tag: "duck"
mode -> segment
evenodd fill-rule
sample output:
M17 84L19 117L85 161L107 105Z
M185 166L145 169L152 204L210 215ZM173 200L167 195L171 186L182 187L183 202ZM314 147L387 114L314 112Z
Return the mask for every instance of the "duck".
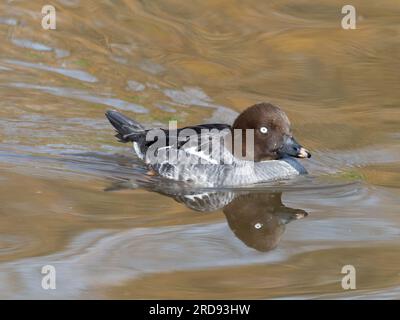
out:
M293 136L289 119L283 110L279 107L270 103L262 102L249 107L239 114L232 124L217 123L196 125L178 128L176 122L166 128L154 128L146 129L141 123L114 110L107 111L105 115L115 130L117 139L123 143L131 142L135 153L144 163L148 168L148 174L205 187L230 187L241 186L287 179L308 173L306 169L297 159L311 158L311 154L308 150L298 143Z

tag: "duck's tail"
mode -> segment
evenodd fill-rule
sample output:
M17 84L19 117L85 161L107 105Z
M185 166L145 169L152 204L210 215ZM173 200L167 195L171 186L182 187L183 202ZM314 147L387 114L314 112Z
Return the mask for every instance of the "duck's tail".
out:
M105 114L107 118L110 122L117 132L116 136L120 142L125 142L135 141L135 139L138 135L142 134L145 129L141 124L134 120L127 117L120 113L116 111L109 110Z

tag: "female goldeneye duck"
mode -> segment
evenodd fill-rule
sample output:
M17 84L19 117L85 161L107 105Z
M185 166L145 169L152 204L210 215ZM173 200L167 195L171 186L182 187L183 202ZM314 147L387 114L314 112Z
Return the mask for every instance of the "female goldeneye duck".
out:
M296 141L292 134L289 119L281 109L269 103L259 103L248 108L239 115L232 125L226 124L205 124L181 128L176 130L156 129L164 135L164 144L160 144L163 137L151 135L155 129L146 130L141 124L115 111L107 111L106 116L117 131L116 137L122 142L133 142L134 150L138 157L144 161L154 173L167 178L180 181L189 181L194 184L208 186L235 186L284 179L297 175L306 173L304 167L293 158L308 158L312 155ZM226 134L239 132L242 152L239 156L233 151L238 140L232 139L232 144L215 144L215 138L221 131ZM175 162L169 158L159 161L150 155L159 155L167 149L170 155L174 150ZM248 141L252 142L252 151L250 159L242 157L248 152ZM202 143L194 146L188 142L193 137ZM183 140L178 137L184 132L188 139ZM220 163L221 153L223 159L228 160ZM250 132L252 136L252 140L247 139ZM148 139L150 134L154 139Z
M307 158L311 157L309 151L302 147L293 137L289 120L285 113L280 108L268 103L260 103L248 108L239 115L232 126L235 129L242 129L243 136L247 135L245 129L255 128L254 147L254 161L271 160L277 160L289 156L300 158ZM246 146L245 143L246 139L243 137L243 154Z

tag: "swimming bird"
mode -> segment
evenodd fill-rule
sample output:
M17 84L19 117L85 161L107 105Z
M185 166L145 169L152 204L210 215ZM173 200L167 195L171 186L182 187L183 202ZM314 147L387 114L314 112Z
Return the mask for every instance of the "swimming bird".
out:
M176 129L164 129L160 128L146 129L138 122L116 111L107 111L106 116L117 132L116 136L120 142L132 142L135 153L149 168L152 173L170 179L189 182L196 185L209 187L238 186L284 179L307 173L306 169L294 158L311 158L310 152L299 144L292 135L290 122L286 114L278 107L270 103L263 102L254 105L241 112L232 125L219 123L213 124L203 124Z

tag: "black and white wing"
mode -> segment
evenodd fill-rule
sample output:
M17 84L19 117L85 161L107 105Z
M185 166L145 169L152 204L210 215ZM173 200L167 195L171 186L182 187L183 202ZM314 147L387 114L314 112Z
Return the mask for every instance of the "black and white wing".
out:
M181 128L174 132L160 129L160 135L165 134L162 142L158 137L155 141L146 142L146 153L145 161L150 164L167 162L171 164L175 162L181 164L185 163L190 164L220 164L225 160L231 161L232 159L229 149L231 127L225 124L208 124L203 125Z

